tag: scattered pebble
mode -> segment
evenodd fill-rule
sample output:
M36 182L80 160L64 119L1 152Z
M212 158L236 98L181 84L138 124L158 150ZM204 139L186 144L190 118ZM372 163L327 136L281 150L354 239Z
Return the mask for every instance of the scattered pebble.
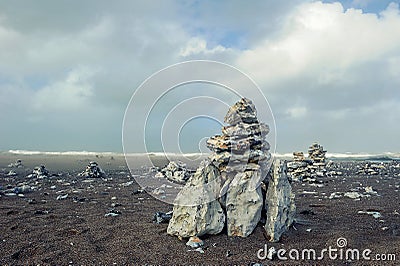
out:
M230 250L227 250L225 256L225 257L229 257L233 255Z
M359 211L356 213L360 214L364 214L371 215L375 218L378 219L376 218L380 218L383 216L379 213L381 212L375 211Z
M64 194L66 195L61 195L57 196L56 200L63 200L67 198L68 196L68 194Z
M200 253L204 253L204 250L200 247L197 248L193 251L196 251Z
M110 210L107 214L106 212L105 217L110 217L108 216L114 217L118 216L122 214L120 211L112 209L113 210Z
M193 247L191 248L196 248L200 247L204 245L204 243L200 238L196 236L192 236L192 238L191 236L186 244L188 246Z
M157 223L158 224L164 223L168 223L169 221L172 217L173 212L171 211L166 213L160 212L156 212L153 217L153 222Z

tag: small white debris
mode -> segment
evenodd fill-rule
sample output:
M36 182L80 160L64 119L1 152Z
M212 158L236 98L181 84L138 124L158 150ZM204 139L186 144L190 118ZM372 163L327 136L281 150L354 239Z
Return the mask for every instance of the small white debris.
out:
M365 188L365 193L372 195L374 195L379 196L379 195L376 190L375 192L372 187L373 186L368 186L366 187Z
M196 236L192 236L192 238L191 236L186 244L188 246L193 247L191 248L196 248L200 247L204 245L204 243L200 238Z
M63 200L67 198L68 196L68 194L64 194L66 195L61 195L57 196L56 200Z
M363 195L357 192L347 192L343 195L346 197L353 199L358 199L362 197L363 197Z
M335 199L343 197L341 196L341 192L333 192L329 197L329 199Z
M376 218L380 218L383 216L379 213L381 212L373 211L359 211L356 213L360 214L364 214L371 215L375 218L378 219Z

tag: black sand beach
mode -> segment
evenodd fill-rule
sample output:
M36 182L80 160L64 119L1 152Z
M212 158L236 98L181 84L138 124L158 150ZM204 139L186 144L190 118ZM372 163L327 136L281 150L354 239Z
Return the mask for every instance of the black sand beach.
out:
M360 172L368 161L333 161L328 170L342 171L342 175L322 178L317 182L293 183L297 208L297 221L278 243L267 242L262 225L258 226L251 236L244 238L227 237L225 233L204 237L205 245L203 254L190 250L186 243L166 234L167 224L154 224L151 219L156 211L172 211L172 206L154 198L142 190L128 170L123 156L45 155L17 155L3 153L0 157L0 226L0 265L168 265L172 264L209 265L250 265L257 262L266 265L397 265L400 258L400 161L378 162L380 169L378 174L370 175ZM256 253L266 245L278 249L292 250L315 249L318 257L322 249L337 248L338 238L346 238L347 244L343 249L371 250L370 260L349 260L345 258L331 260L326 253L322 260L260 260ZM107 178L88 178L78 177L78 173L84 170L89 161L97 161L107 174ZM44 179L26 178L32 169L42 163L54 175ZM151 175L138 155L134 174L140 176ZM19 195L14 195L7 193L24 184L34 188ZM7 165L12 163L21 158L24 168L11 168ZM344 196L344 192L358 192L361 197L355 199ZM162 167L167 161L163 157L154 159ZM377 254L385 256L392 261L377 261ZM365 188L370 186L378 193L367 194ZM114 217L104 215L111 212L120 214ZM16 176L8 176L10 169L16 172ZM381 217L374 218L373 213L379 213ZM187 165L193 169L197 166ZM358 211L371 212L366 214Z

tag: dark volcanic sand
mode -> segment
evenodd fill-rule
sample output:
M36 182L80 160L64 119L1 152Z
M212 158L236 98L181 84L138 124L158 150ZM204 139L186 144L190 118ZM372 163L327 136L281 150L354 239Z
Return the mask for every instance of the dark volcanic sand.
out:
M265 265L398 265L400 260L400 211L399 188L400 182L398 162L385 162L386 174L370 176L356 174L355 165L364 165L366 162L335 162L332 167L343 172L343 176L322 178L324 186L318 187L305 183L293 183L296 195L297 215L299 222L282 237L280 243L270 243L265 240L262 226L258 226L252 235L246 238L227 237L224 233L215 236L201 237L205 242L204 254L189 250L185 242L166 234L167 224L152 224L152 217L155 212L172 210L172 206L158 200L145 193L138 193L139 186L135 182L127 187L120 184L135 180L128 171L123 157L117 157L113 160L108 157L97 158L93 156L42 156L0 155L0 185L3 193L7 186L12 187L23 181L38 188L33 192L25 193L25 197L0 195L0 265L138 265L149 264L163 265L180 264L203 265L248 265L252 262L259 262ZM322 261L303 260L299 261L259 260L256 252L266 244L270 247L289 249L314 249L318 252L327 247L337 248L336 241L339 237L347 238L347 248L372 249L371 258L378 254L395 254L397 261L364 261L330 260L327 254ZM108 179L93 179L88 182L76 175L92 160L96 160L107 173ZM359 187L361 193L366 186L371 186L381 195L355 200L344 197L333 199L326 198L334 191L348 192ZM60 175L38 180L25 178L32 168L42 163L52 172ZM14 162L18 158L22 159L26 168L13 169L19 174L15 177L7 177L9 163ZM122 213L116 217L105 217L113 202L121 205L114 208ZM383 217L377 219L368 214L356 214L360 210L375 210L381 213ZM138 157L136 174L142 175L141 161ZM68 199L56 200L57 196L69 194ZM160 159L158 164L163 165L166 160ZM316 191L316 195L304 192ZM226 257L228 249L231 255Z

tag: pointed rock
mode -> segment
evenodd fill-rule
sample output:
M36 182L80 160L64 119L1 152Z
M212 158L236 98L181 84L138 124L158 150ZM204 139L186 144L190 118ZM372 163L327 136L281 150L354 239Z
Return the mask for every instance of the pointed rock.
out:
M229 236L237 236L246 237L251 234L261 218L261 213L263 206L263 196L259 185L255 190L255 183L260 177L260 171L247 171L243 172L240 172L236 174L229 186L229 190L226 196L227 229Z
M256 109L252 101L246 98L242 98L241 100L236 103L232 106L230 108L224 119L224 122L228 124L233 125L240 123L246 123L250 124L258 122L256 114Z
M277 242L283 233L288 230L293 221L296 209L294 201L294 195L292 192L291 186L286 175L286 161L275 160L273 167L273 172L268 185L266 196L265 205L267 216L267 220L264 227L267 233L270 237L270 242Z

